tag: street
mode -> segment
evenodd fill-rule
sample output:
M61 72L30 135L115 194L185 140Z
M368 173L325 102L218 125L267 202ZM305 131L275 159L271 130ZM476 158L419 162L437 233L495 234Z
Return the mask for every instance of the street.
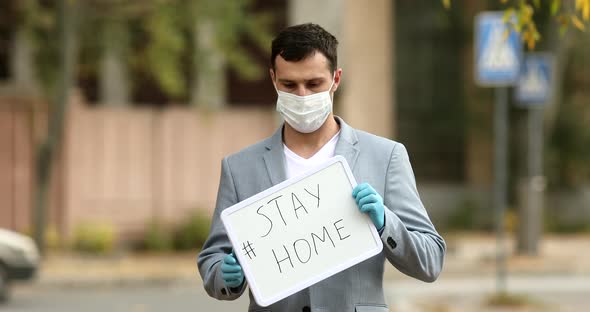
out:
M247 295L242 297L238 300L230 302L220 302L209 298L198 281L192 283L183 282L168 285L104 287L62 288L47 289L49 288L24 285L20 285L13 290L12 299L6 306L0 307L1 311L54 312L85 311L92 312L97 311L124 312L173 311L214 311L218 312L241 311L246 311L248 303Z
M82 311L109 311L113 312L124 311L213 311L218 312L247 311L248 298L246 294L236 301L226 302L217 301L207 296L199 281L182 281L168 284L161 284L109 287L52 287L29 285L17 285L14 290L12 300L1 311L25 311L29 312L44 311L55 312ZM392 311L407 312L432 311L512 311L505 308L496 308L485 305L485 300L495 289L493 276L446 277L443 275L436 283L428 284L405 277L390 279L385 282L387 300ZM590 300L587 296L590 291L590 277L586 275L549 275L545 276L512 276L508 282L510 292L524 295L526 299L525 306L517 311L582 311L587 308Z

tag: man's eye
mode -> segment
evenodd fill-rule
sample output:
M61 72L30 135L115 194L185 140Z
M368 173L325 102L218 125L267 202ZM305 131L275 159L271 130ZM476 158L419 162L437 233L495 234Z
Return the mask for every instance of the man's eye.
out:
M292 88L296 85L290 83L287 83L283 84L286 88Z

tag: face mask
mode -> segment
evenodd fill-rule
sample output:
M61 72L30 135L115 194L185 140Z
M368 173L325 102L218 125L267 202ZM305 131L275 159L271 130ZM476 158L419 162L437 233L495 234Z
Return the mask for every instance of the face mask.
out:
M335 72L332 83L327 91L317 93L305 96L300 96L278 90L275 86L278 96L276 109L283 117L289 125L299 132L304 133L310 133L315 131L321 127L331 112L333 104L330 92L334 83Z

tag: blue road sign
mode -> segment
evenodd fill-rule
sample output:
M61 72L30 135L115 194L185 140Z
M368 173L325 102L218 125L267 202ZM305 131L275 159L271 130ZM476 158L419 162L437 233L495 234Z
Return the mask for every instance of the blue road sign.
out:
M552 82L553 60L551 55L546 53L530 53L525 56L521 70L521 75L515 90L515 96L519 105L526 106L538 106L545 104L550 98L552 94Z
M509 28L509 27L504 21L504 12L489 11L481 13L476 17L475 46L475 78L477 83L482 86L496 87L516 85L521 67L522 51L522 45L519 34Z

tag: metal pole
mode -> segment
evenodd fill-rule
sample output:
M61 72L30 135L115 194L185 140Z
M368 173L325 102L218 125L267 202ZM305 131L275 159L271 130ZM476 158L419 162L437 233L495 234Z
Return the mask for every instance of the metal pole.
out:
M504 242L505 238L505 212L507 200L507 156L508 146L507 142L508 124L508 88L504 87L497 87L495 97L495 106L494 127L495 133L494 156L494 210L496 214L497 256L496 254L497 276L497 293L504 293L506 289L506 259Z
M527 220L522 220L527 223L526 228L526 253L530 255L536 255L538 252L538 244L541 232L541 219L543 201L542 197L544 186L544 181L542 169L543 141L543 110L540 108L529 108L528 147L528 173L529 177L528 190L529 198L527 202L528 207Z
M60 78L54 107L48 111L48 132L47 139L40 146L38 150L37 161L37 177L34 221L34 238L42 256L45 252L45 231L48 203L48 190L50 182L50 172L53 157L60 144L60 139L62 135L63 125L63 121L68 98L70 86L72 85L74 52L73 42L72 37L75 30L73 25L71 12L73 4L70 1L62 0L58 2L58 26L60 45Z

